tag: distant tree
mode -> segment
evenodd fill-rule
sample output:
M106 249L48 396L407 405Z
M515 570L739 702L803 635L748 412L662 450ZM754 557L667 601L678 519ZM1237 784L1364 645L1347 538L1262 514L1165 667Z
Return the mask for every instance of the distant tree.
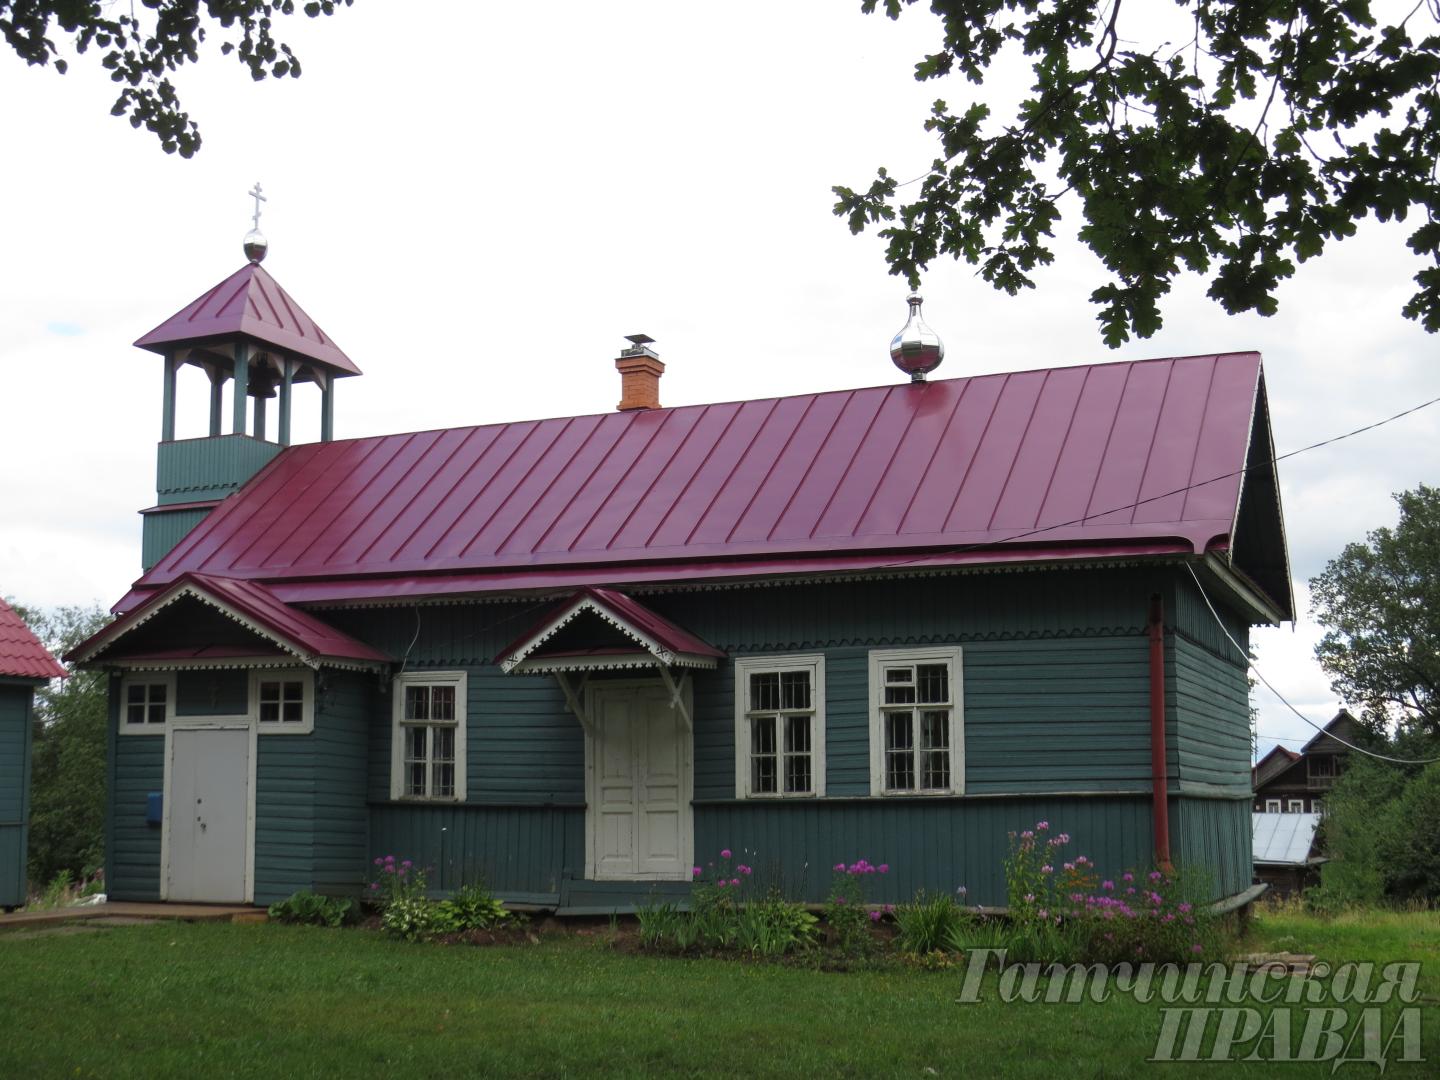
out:
M1230 312L1275 313L1277 285L1372 213L1381 221L1419 216L1408 246L1427 263L1402 314L1440 331L1440 90L1440 2L1399 3L1400 19L1382 25L1368 0L1177 0L1173 6L1117 0L930 0L943 25L943 41L914 68L921 82L958 74L980 86L1004 55L1023 53L1035 81L1014 116L994 123L983 90L956 112L937 99L924 126L939 138L938 156L911 193L884 167L865 191L838 186L836 210L855 232L882 221L890 270L918 284L919 273L944 254L979 266L982 279L1011 294L1034 285L1030 274L1053 259L1049 241L1067 198L1085 219L1077 234L1099 257L1112 278L1091 293L1107 345L1152 335L1162 325L1159 302L1182 271L1212 272L1208 295ZM1173 40L1138 40L1137 17L1175 20ZM916 0L883 0L892 20ZM862 10L873 14L881 0L862 0Z
M295 0L143 0L139 12L133 3L124 7L112 18L106 12L116 5L95 0L0 0L0 35L29 65L52 65L63 75L69 66L50 36L53 25L71 37L76 53L86 54L92 45L103 51L99 62L123 88L112 107L111 115L128 117L133 128L145 127L157 136L166 152L189 158L202 146L198 126L183 109L167 74L199 59L199 47L207 39L207 27L220 30L222 55L234 55L257 82L268 77L300 77L301 65L289 46L272 38L273 17L294 15ZM316 0L302 4L307 17L329 16L342 4L349 7L353 0Z
M1374 732L1392 729L1440 739L1440 488L1422 486L1396 495L1401 514L1395 529L1381 527L1368 534L1366 543L1350 543L1311 583L1311 613L1327 630L1316 648L1316 657L1331 679L1332 688Z
M29 849L29 874L32 886L43 886L64 869L76 879L101 867L104 855L104 814L106 787L106 679L102 672L73 671L68 679L54 680L37 692L32 762ZM63 607L46 611L17 606L16 610L51 652L58 656L85 639L110 620L109 614L99 607Z

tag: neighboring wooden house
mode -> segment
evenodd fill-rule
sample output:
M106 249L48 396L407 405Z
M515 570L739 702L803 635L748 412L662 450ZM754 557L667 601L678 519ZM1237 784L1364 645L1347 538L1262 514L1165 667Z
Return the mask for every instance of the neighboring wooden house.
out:
M33 716L33 699L36 688L65 673L17 614L0 597L0 907L7 911L27 901L27 870Z
M878 900L967 885L972 902L1002 903L1006 834L1045 818L1109 874L1173 858L1212 870L1217 895L1243 892L1252 879L1246 667L1197 589L1194 572L1242 649L1251 625L1290 619L1292 602L1261 359L1254 352L1081 366L697 406L658 408L661 364L644 339L622 352L619 412L335 441L285 447L292 386L301 378L321 386L328 416L335 378L359 372L255 263L140 340L166 358L158 505L146 514L145 574L115 607L123 616L70 655L111 675L108 889L113 898L272 901L300 888L357 892L385 853L430 866L437 890L481 874L502 897L572 912L622 910L653 895L675 894L724 847L810 901L824 897L834 862L864 856L893 868L875 882ZM175 377L185 366L200 367L214 386L209 437L174 441ZM247 423L247 402L280 393L280 444ZM238 377L230 434L222 432L220 387Z
M1254 813L1323 813L1325 798L1344 769L1351 750L1347 743L1355 743L1363 734L1356 720L1343 709L1296 753L1278 745L1255 765L1252 771L1253 807Z

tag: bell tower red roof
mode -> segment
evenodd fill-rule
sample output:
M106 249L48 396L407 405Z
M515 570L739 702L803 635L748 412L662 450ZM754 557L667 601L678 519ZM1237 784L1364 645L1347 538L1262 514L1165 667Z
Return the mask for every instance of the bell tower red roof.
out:
M317 362L338 377L361 374L360 370L258 262L250 262L135 342L136 346L163 354L184 346L195 346L240 337Z

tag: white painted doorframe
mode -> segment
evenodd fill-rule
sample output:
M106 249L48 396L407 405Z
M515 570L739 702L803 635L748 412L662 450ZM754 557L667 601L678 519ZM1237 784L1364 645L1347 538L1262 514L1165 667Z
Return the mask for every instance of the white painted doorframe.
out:
M258 731L254 718L246 716L231 717L177 718L167 725L164 737L164 752L162 795L160 876L159 888L161 900L170 900L171 844L171 821L175 806L173 777L174 735L178 730L187 732L243 729L248 732L248 765L246 781L246 803L245 846L243 876L243 903L254 903L254 878Z
M674 874L642 873L604 875L603 880L689 880L694 850L694 822L693 799L694 775L693 732L670 703L672 693L659 678L646 679L608 680L586 684L583 705L588 721L585 734L586 819L585 826L585 877L589 880L602 880L597 874L598 816L598 780L596 743L600 729L597 699L608 692L619 694L652 688L667 702L667 710L674 722L681 752L680 829L679 866ZM693 716L692 696L688 680L683 689L686 715ZM640 778L634 777L633 782L639 784Z

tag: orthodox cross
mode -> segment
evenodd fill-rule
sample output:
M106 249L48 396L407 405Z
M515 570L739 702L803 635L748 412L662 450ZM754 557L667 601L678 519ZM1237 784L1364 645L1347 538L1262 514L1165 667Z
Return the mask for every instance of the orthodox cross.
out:
M269 200L262 193L261 184L257 181L252 190L247 193L255 200L255 207L253 217L254 227L258 230L261 211L260 203Z

